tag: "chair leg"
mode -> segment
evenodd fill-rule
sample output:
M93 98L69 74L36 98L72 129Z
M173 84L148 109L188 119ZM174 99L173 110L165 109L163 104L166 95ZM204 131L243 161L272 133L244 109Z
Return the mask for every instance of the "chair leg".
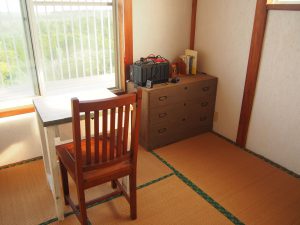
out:
M64 196L65 205L69 205L69 203L66 197L67 196L69 196L69 191L68 176L67 171L63 163L59 160L60 167L62 179L62 183Z
M137 218L137 207L136 190L136 174L135 172L129 175L129 179L130 199L130 211L131 219L133 220Z
M79 219L82 225L88 225L87 211L86 209L85 198L84 189L80 187L77 186L78 203L79 207Z

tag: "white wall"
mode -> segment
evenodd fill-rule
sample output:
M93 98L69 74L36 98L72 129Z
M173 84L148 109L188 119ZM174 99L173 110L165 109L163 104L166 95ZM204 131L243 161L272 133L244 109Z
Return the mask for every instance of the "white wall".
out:
M300 12L278 11L271 11L268 17L263 50L259 73L255 98L250 125L247 144L248 148L300 174L300 94L299 90L300 86Z
M218 112L218 117L214 124L214 130L232 140L235 141L237 132L241 105L247 66L255 10L256 0L198 0L196 29L195 48L198 52L198 66L199 70L215 76L219 79L218 84L216 104L216 112Z
M134 61L138 60L141 57L145 57L152 53L156 55L160 55L172 61L178 56L184 54L184 49L189 48L191 16L192 8L192 0L133 0L133 55Z
M251 150L295 172L300 174L300 96L299 92L300 82L300 13L288 11L270 11L268 17L265 37L256 93L246 147ZM214 130L235 142L237 132L247 66L255 8L256 0L198 0L196 35L196 48L199 52L199 66L200 70L219 77L216 107L218 114L218 119L214 124Z
M0 166L6 165L24 160L33 158L42 155L42 153L39 136L35 115L34 113L4 118L0 118Z

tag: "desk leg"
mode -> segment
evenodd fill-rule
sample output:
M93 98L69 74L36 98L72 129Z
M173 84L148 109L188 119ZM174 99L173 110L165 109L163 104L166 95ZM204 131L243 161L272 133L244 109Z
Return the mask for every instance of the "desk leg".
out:
M44 128L47 146L47 152L49 161L50 169L50 182L51 180L50 186L52 191L55 204L56 212L57 216L59 220L63 220L64 218L64 207L62 195L60 185L61 184L60 177L60 173L59 166L56 153L55 144L56 131L56 127L54 126L50 126L46 128Z
M129 194L129 176L124 176L126 177L123 177L121 181L122 181L122 184L128 194Z
M44 167L46 176L50 189L51 187L50 182L51 184L50 177L50 164L47 150L47 146L45 133L43 125L41 120L39 116L37 114L36 116L38 125L40 136L41 141L43 157Z

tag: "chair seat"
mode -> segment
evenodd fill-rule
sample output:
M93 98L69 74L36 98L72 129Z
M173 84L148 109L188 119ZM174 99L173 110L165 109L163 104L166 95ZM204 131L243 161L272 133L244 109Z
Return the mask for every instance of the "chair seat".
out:
M92 164L86 166L86 170L83 171L83 179L84 187L87 188L107 182L113 179L117 179L124 176L128 175L131 171L131 166L129 156L127 160L123 160L119 161L109 160L105 163L99 163L95 164L94 149L94 143L95 141L93 137L91 140L91 158ZM56 146L56 151L58 156L63 163L73 179L76 183L75 172L75 151L73 142L68 143ZM86 159L86 144L85 140L81 140L82 152L82 160L85 161ZM99 158L101 161L102 153L102 140L99 140ZM107 148L111 147L110 146L108 141ZM101 167L101 170L98 168Z

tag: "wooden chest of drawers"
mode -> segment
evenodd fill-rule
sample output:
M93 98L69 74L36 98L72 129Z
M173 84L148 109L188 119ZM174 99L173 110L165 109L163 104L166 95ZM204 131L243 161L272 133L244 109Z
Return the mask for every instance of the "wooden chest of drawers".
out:
M216 94L217 78L207 75L195 75L193 76L184 76L180 77L180 82L175 84L171 83L157 84L151 89L143 88L142 110L140 134L140 144L149 150L157 148L197 134L212 130L213 118Z

